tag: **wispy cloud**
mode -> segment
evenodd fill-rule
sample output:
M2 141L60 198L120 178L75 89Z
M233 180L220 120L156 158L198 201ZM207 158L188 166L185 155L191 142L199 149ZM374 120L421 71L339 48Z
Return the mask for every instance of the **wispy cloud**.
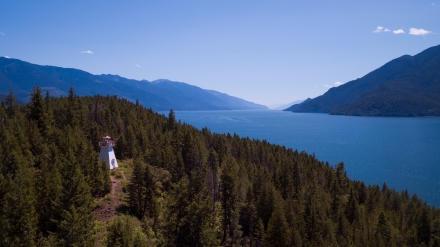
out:
M9 59L11 57L7 56L3 56L4 58L8 58Z
M402 29L397 29L399 30L393 30L393 33L396 34L403 34L406 32Z
M135 67L140 68L141 66L137 64L135 64Z
M5 33L4 32L0 32L0 35L5 35Z
M87 51L82 51L79 53L86 54L93 54L93 52L89 50L85 50Z
M435 6L435 3L433 2L430 4L433 6Z
M322 85L327 88L337 87L345 83L340 82L336 82L332 85L327 85L329 84Z
M387 28L385 28L381 26L377 26L376 30L373 31L373 33L388 32L389 32L392 31Z
M429 31L422 28L419 29L415 28L410 28L409 30L409 34L413 35L417 35L417 36L421 35L424 36L424 35L432 33L432 31Z

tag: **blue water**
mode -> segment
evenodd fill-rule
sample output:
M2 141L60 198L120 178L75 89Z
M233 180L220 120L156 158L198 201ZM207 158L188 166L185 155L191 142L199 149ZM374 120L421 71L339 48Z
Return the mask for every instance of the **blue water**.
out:
M261 140L265 139L271 143L277 144L309 153L315 153L316 157L333 165L341 161L345 163L348 176L352 179L363 181L367 184L377 184L382 185L385 181L389 187L400 191L406 189L411 193L417 193L420 198L432 205L440 207L440 118L410 118L334 116L326 114L296 113L277 111L261 110L256 111L201 111L175 112L177 118L200 129L207 126L212 132L221 133L236 133L242 137L248 137Z

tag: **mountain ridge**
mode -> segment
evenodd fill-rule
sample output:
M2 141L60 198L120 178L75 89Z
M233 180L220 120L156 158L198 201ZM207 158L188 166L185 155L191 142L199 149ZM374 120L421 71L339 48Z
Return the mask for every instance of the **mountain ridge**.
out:
M215 91L203 89L183 82L175 82L165 79L159 79L151 82L147 80L137 80L125 78L121 76L108 74L94 75L88 72L78 69L44 65L38 65L17 59L0 57L0 94L8 94L10 89L12 89L17 99L28 103L30 93L35 86L40 86L43 91L49 91L52 96L66 96L71 85L74 87L76 93L81 96L92 95L117 95L133 102L137 100L143 105L158 111L165 110L237 110L260 109L269 109L265 106L250 102L239 98Z
M308 112L327 113L339 115L395 116L440 116L440 72L440 45L427 49L413 56L405 55L392 60L375 70L358 79L350 81L338 87L332 88L322 95L297 106L294 112Z

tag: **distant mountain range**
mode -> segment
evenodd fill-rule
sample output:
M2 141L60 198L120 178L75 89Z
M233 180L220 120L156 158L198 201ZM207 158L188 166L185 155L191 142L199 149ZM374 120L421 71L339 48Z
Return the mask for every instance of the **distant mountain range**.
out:
M285 104L279 104L268 106L271 110L284 110L289 107L296 104L299 104L305 101L303 100L298 100Z
M52 66L44 66L33 64L16 59L0 57L0 94L8 94L11 87L18 101L28 102L30 97L31 92L35 86L40 86L44 92L47 91L53 96L66 96L71 85L73 86L76 94L81 96L88 95L116 95L131 101L137 100L144 106L158 111L177 110L235 110L258 109L267 109L267 107L219 92L211 90L207 90L181 82L175 82L163 79L153 81L128 79L117 75L94 75L78 69L64 68Z
M291 111L298 112L328 113L338 115L381 116L440 116L440 45L425 50L418 54L413 56L407 55L402 56L391 61L361 78L346 83L338 87L329 89L326 93L318 97L304 102L290 109Z
M282 110L285 111L295 111L297 109L303 104L311 100L311 98L307 98L307 99L300 102L295 103L286 109Z

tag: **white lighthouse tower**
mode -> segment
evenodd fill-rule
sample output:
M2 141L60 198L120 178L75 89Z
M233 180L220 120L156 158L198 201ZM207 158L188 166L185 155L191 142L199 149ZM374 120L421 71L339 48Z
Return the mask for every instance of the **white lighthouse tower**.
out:
M100 158L101 162L103 160L107 162L108 165L109 163L109 168L112 169L118 168L117 160L116 159L113 148L115 145L114 141L112 141L110 136L104 136L101 142L99 142L100 150Z

